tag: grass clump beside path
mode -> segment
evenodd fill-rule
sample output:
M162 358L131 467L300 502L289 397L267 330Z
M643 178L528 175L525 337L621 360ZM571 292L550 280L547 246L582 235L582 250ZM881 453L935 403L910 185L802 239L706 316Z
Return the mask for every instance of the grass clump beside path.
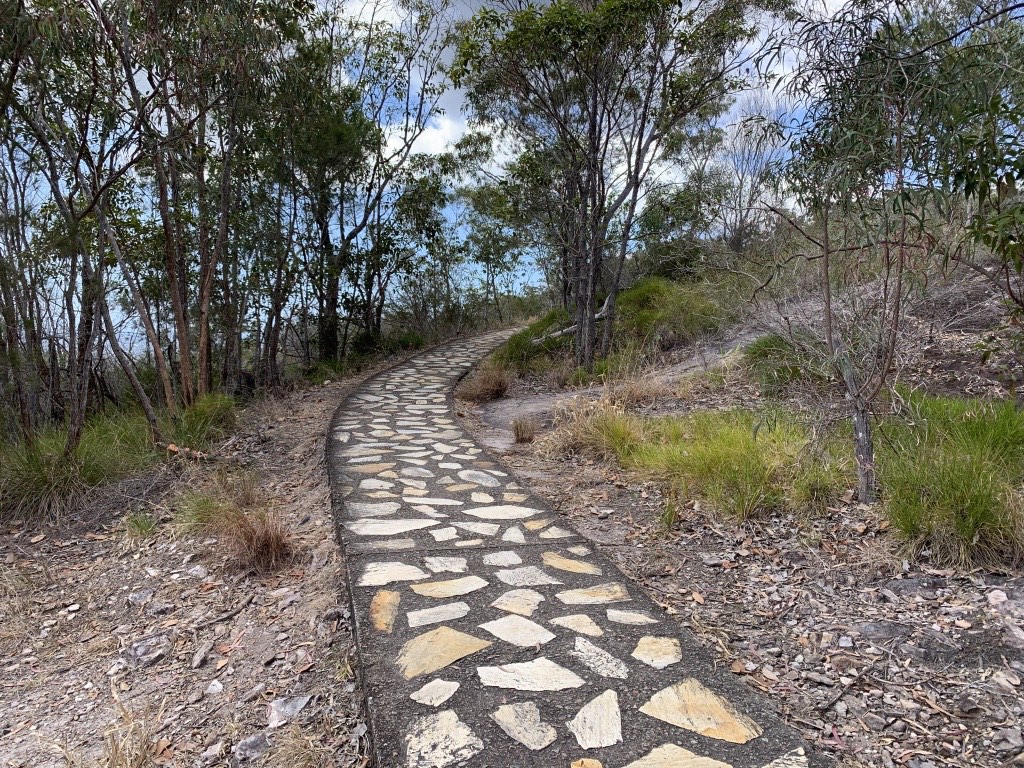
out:
M761 337L750 343L743 351L743 363L758 381L762 390L769 395L777 395L794 385L801 384L822 386L830 380L830 373L807 352L780 334L772 333Z
M783 415L766 416L749 410L703 411L676 417L648 418L633 415L606 403L593 403L567 411L550 444L555 451L584 453L601 458L614 458L626 467L663 483L676 496L702 499L719 512L741 520L772 510L816 511L837 497L848 484L851 464L838 450L814 448L809 430L796 419Z
M915 394L908 397L905 418L890 421L883 430L879 461L886 513L894 526L918 553L927 551L934 562L958 566L1018 564L1024 559L1024 412L1014 404Z
M692 343L705 334L719 329L727 318L727 312L711 296L709 289L701 283L681 283L658 277L650 277L641 280L620 294L617 303L616 335L617 343L627 347L639 344L652 344L659 349L668 349L679 344Z
M0 445L0 518L25 517L51 519L64 515L79 505L89 490L102 484L119 480L147 469L160 460L165 453L152 443L148 422L139 412L116 412L96 415L86 421L79 447L70 455L65 455L66 432L64 428L52 427L40 432L31 443ZM225 437L236 425L236 413L233 399L220 393L202 396L175 421L165 417L160 426L166 438L181 446L200 450Z

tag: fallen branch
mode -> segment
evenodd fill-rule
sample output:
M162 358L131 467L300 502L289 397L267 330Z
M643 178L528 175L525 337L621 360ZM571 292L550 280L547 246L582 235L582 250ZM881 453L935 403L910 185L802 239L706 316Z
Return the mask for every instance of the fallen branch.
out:
M566 328L546 334L545 335L531 340L531 345L538 346L549 340L565 336L575 332L579 323L574 323ZM594 315L594 320L601 320L607 317L609 309L609 302L612 296L610 295L605 301L600 311Z

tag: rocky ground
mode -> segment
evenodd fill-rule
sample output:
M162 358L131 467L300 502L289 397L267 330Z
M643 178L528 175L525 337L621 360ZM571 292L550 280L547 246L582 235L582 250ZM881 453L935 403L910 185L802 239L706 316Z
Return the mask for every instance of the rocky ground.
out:
M322 442L332 413L354 381L323 385L246 408L239 431L201 464L171 464L94 497L76 518L45 528L18 521L3 523L0 537L0 765L24 767L232 766L257 763L292 768L337 768L366 765L365 725L361 719L347 595L343 594L343 564L335 541ZM240 570L217 539L182 534L174 525L175 506L184 491L204 486L215 471L252 472L262 495L287 524L295 554L288 566L267 575ZM129 535L124 519L128 512L148 511L157 522L155 534L144 538Z
M477 437L497 452L517 474L597 544L685 626L698 634L726 667L752 687L767 694L786 720L843 766L934 768L938 766L1024 766L1024 575L1017 573L955 572L908 561L877 510L852 502L852 492L814 520L780 514L738 526L690 503L669 517L659 488L612 465L579 458L549 457L543 447L557 401L575 393L553 391L549 380L517 381L508 397L480 408L461 404L476 425ZM907 379L933 382L939 369L942 392L1005 394L1020 375L1020 362L1000 355L982 362L979 350L987 335L974 328L936 334ZM660 385L669 387L639 408L664 414L695 408L756 407L764 401L756 385L742 376L726 373L714 384L682 385L658 375ZM534 444L515 445L509 427L511 420L527 414L542 426ZM601 394L589 389L574 395L585 398ZM684 360L678 370L691 372L695 366Z

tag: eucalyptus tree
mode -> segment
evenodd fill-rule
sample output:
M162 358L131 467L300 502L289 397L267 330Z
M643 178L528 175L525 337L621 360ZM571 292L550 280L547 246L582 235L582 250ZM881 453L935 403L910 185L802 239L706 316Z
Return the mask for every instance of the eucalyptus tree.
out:
M481 10L463 30L457 61L459 80L467 89L469 106L477 123L495 127L518 148L549 158L550 199L558 222L553 229L568 286L577 364L590 370L598 347L597 321L601 318L611 327L622 271L649 176L676 135L692 130L707 113L721 111L725 95L739 85L743 48L756 34L750 15L762 5L743 2L682 2L678 0L601 0L587 4L558 0L543 4L522 3ZM600 310L596 301L607 260L611 260L606 300Z

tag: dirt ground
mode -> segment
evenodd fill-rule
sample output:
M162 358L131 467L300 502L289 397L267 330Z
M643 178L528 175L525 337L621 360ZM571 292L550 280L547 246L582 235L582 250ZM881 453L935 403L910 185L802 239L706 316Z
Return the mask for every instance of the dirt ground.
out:
M462 404L480 439L498 453L514 472L592 539L680 623L703 639L727 668L768 697L780 714L820 750L848 766L931 768L938 766L1024 766L1024 575L1017 573L956 572L909 561L878 511L853 502L853 491L815 520L780 514L739 525L709 513L692 500L670 520L659 488L612 465L579 458L547 457L542 445L558 401L568 396L596 398L601 391L557 392L544 380L517 381L506 398L480 407ZM1020 362L998 357L982 363L979 350L985 336L977 329L958 329L935 335L916 367L905 372L910 381L934 380L935 369L950 373L941 377L942 392L1005 394L1020 374ZM687 387L685 397L665 394L642 408L662 415L698 408L756 407L764 401L756 384L736 375L715 387ZM527 415L541 426L534 444L514 444L509 424ZM696 357L676 363L676 371L693 371ZM656 378L668 385L663 366Z
M45 529L9 521L0 532L0 765L24 767L232 766L258 763L291 768L343 768L366 765L365 724L361 720L343 565L335 540L324 458L324 438L331 415L355 380L331 383L245 408L239 430L202 463L172 463L96 496L75 518ZM220 469L254 473L266 500L286 522L296 554L288 566L263 576L236 568L217 539L182 535L173 524L176 500ZM130 511L149 511L159 523L155 536L141 539L129 537L122 519ZM134 761L149 742L152 762Z

